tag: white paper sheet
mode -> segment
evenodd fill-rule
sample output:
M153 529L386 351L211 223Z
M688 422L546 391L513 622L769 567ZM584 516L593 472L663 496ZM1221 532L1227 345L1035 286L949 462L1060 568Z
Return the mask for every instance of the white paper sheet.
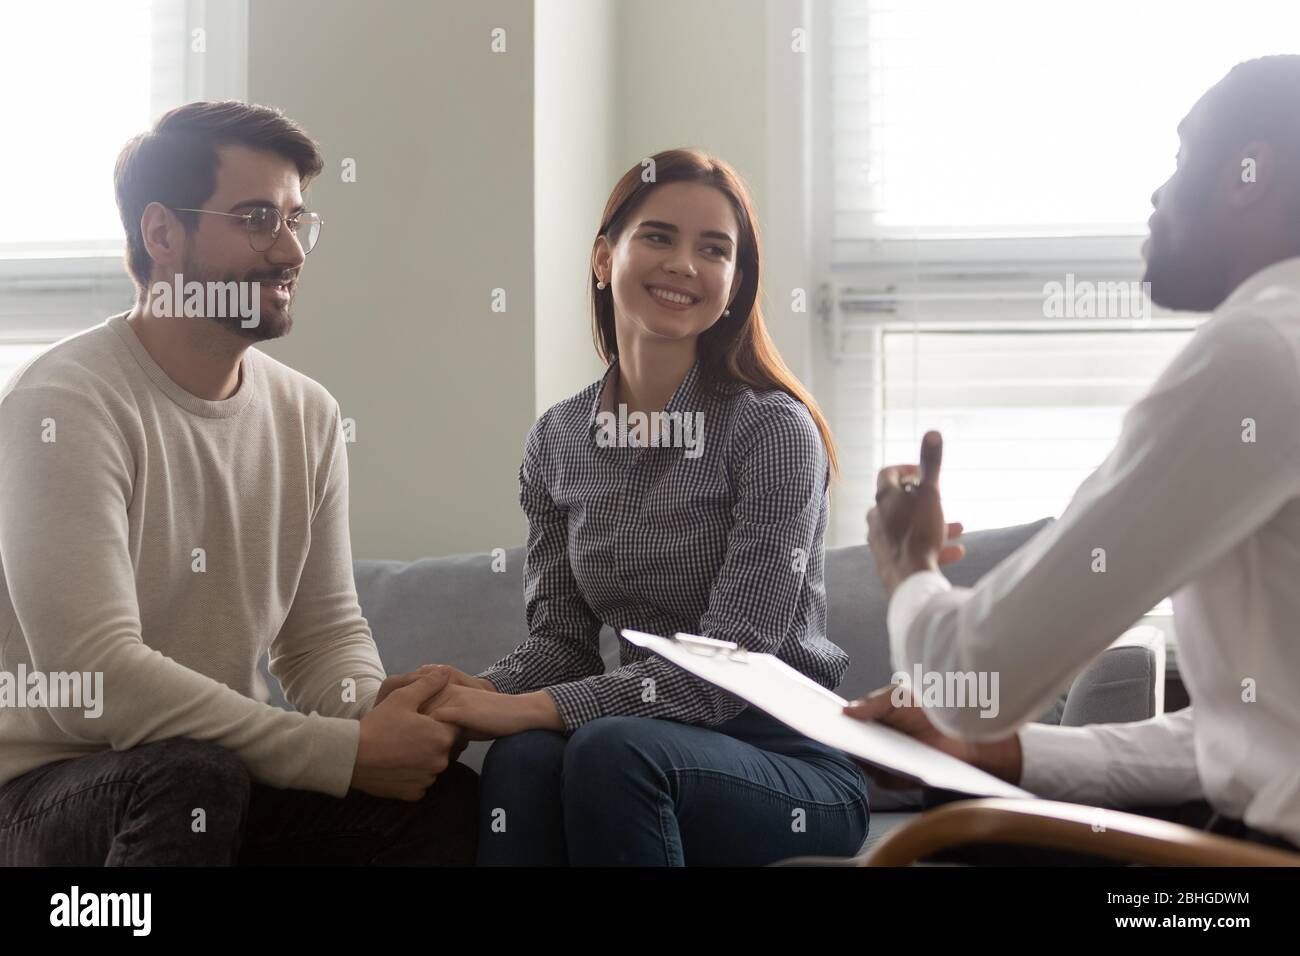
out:
M744 652L742 661L702 651L675 640L625 629L620 632L622 637L661 656L681 668L741 698L808 737L927 786L978 796L1034 798L1033 794L878 722L864 722L841 713L846 701L772 655Z

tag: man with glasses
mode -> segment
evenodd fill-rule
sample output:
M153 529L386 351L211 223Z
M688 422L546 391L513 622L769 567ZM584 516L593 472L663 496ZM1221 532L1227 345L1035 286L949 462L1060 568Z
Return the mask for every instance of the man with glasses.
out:
M127 236L127 267L138 289L134 308L51 347L16 372L0 392L0 654L0 861L6 864L469 863L475 857L476 777L455 759L465 742L459 730L418 711L446 678L410 674L387 678L355 594L349 538L347 461L339 405L321 385L250 346L290 332L292 299L322 221L304 208L302 190L324 167L318 148L300 127L271 109L229 102L188 104L168 113L123 149L116 167L116 194ZM204 298L162 309L150 290L173 283L234 283L256 297L258 322L204 311ZM296 712L258 701L258 660L269 651L269 666Z

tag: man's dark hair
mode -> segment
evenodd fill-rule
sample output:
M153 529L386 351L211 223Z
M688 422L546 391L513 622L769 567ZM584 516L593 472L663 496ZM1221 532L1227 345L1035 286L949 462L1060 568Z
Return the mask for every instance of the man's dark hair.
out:
M120 152L114 173L116 200L127 238L126 267L140 290L147 289L152 263L144 244L140 223L144 209L153 201L173 209L180 207L200 208L215 192L219 145L240 145L281 155L296 165L303 187L323 170L323 160L317 145L300 126L274 109L234 101L189 103L171 110L158 119L152 129L131 139ZM175 213L188 230L196 224L196 213Z
M1266 56L1238 63L1206 96L1206 105L1209 110L1215 146L1222 155L1238 150L1255 140L1271 143L1289 163L1300 163L1300 55L1288 54Z

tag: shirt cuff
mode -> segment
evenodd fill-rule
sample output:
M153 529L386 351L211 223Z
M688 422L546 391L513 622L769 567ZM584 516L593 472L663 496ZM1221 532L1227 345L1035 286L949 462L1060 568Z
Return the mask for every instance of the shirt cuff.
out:
M1046 724L1030 723L1018 730L1022 754L1021 788L1044 798L1096 804L1103 801L1109 761L1106 751L1098 736L1085 727L1064 727Z
M595 689L586 681L575 681L543 688L554 698L566 732L571 733L586 722L602 716L601 706Z
M501 668L490 668L473 675L475 678L488 680L499 694L515 694L519 692L517 683L511 673Z
M360 721L356 719L329 717L311 713L306 720L315 724L311 752L306 772L295 788L315 791L342 798L349 792L359 749Z
M895 669L909 671L912 663L907 644L908 633L918 614L935 593L951 590L951 585L941 573L927 570L917 572L907 577L895 590L890 600L887 615L887 629L889 634L891 658Z

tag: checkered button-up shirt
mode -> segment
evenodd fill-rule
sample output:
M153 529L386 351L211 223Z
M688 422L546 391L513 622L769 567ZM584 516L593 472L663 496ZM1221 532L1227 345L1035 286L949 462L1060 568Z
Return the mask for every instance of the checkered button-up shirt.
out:
M503 693L550 692L568 731L607 714L656 717L709 726L728 721L747 706L741 700L624 641L620 645L621 666L605 674L599 648L601 623L666 635L685 632L733 642L751 651L772 653L825 687L834 688L847 669L848 655L827 639L822 541L829 511L827 453L807 407L784 392L731 385L721 394L706 387L696 364L663 410L688 415L702 426L699 434L672 442L672 434L636 446L605 429L617 384L617 362L599 382L545 412L529 432L520 473L521 503L530 521L524 577L529 640L481 674Z

